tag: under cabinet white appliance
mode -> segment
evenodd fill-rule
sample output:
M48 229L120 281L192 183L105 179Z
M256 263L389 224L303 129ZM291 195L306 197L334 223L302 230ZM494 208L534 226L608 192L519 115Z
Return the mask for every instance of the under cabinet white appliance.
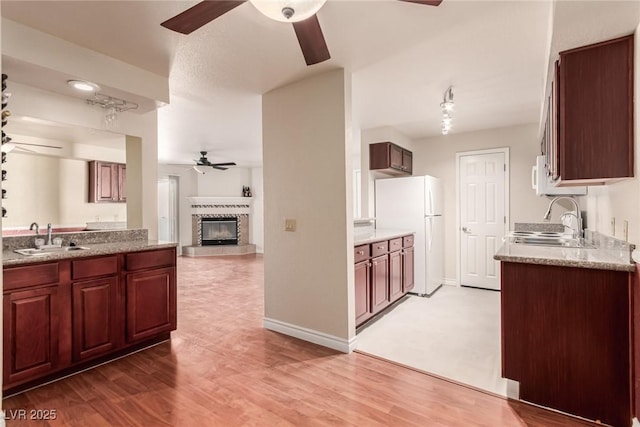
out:
M375 180L375 207L376 229L391 229L415 231L414 246L414 274L415 286L412 292L422 296L430 296L443 284L444 259L443 255L444 245L443 235L444 227L442 214L443 196L442 184L440 179L430 176L413 176L407 177L381 179Z
M538 196L549 195L555 196L558 195L572 195L581 196L587 194L587 186L563 187L557 187L552 184L548 175L546 165L546 157L543 155L538 155L536 161L536 165L532 167L532 172L531 176L532 186Z

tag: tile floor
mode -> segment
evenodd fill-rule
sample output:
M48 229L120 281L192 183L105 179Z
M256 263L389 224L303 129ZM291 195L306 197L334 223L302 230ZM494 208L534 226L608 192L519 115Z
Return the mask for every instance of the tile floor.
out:
M500 292L453 286L443 286L430 298L411 296L358 334L357 351L386 359L506 397L506 380L500 377Z

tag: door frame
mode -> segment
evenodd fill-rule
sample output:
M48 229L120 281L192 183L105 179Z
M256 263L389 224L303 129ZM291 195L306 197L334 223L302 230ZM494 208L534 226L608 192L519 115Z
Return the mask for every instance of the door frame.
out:
M460 165L461 157L466 156L503 153L505 158L505 173L504 177L505 181L504 190L505 191L504 198L504 210L506 219L504 226L505 236L509 230L510 222L510 164L509 147L494 148L479 150L465 151L456 153L456 285L461 287L461 229L460 220L461 216L460 209L460 186L461 182L460 175Z

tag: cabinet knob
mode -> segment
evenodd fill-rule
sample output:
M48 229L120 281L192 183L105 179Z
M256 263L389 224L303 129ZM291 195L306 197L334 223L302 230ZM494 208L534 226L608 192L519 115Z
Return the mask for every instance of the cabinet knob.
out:
M378 246L378 249L382 250L383 248L384 250L384 246Z
M364 255L364 251L357 251L357 254L360 255Z

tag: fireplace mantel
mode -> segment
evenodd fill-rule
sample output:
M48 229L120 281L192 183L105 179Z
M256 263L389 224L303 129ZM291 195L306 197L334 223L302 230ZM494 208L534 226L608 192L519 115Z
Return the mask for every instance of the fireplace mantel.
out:
M235 205L251 205L252 201L252 197L235 197L213 196L191 196L186 198L190 202L191 206L216 205L222 205L226 206Z

